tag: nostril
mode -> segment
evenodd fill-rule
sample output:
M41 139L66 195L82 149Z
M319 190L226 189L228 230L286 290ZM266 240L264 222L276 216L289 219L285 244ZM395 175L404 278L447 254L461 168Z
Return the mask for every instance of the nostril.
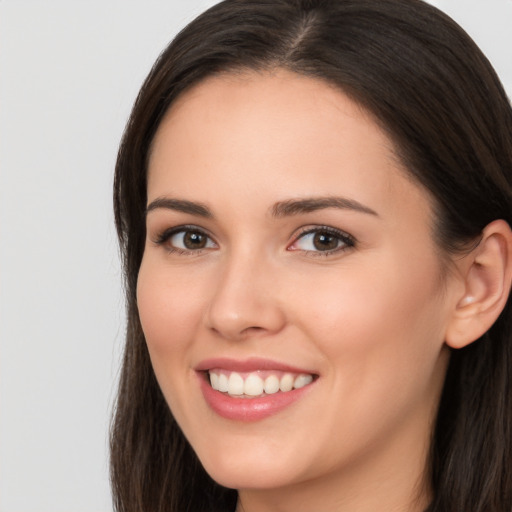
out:
M241 331L241 335L244 336L248 336L253 334L257 334L266 330L264 327L256 326L250 326L252 327L245 328L245 329Z

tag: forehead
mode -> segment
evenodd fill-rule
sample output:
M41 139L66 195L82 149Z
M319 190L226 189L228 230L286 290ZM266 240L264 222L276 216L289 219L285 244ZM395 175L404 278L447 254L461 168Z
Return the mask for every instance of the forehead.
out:
M393 159L395 165L400 163L395 154L392 142L377 126L370 114L340 90L325 81L278 69L273 72L244 71L236 73L225 73L208 78L181 94L166 113L156 135L152 148L152 154L158 145L163 133L171 131L178 125L180 130L193 128L199 136L197 121L206 129L213 124L229 124L234 127L236 123L245 122L247 127L252 126L252 132L240 132L240 138L249 134L255 138L273 130L284 128L280 135L281 139L289 135L296 138L300 136L299 129L309 127L309 134L306 129L302 135L310 137L316 129L316 143L323 137L328 142L327 129L337 133L341 127L339 120L343 118L346 130L362 130L372 135L373 141L386 150L387 156ZM262 127L268 128L265 132L260 132ZM324 133L319 133L318 128L323 128ZM344 145L343 140L336 141Z
M268 194L268 198L277 201L293 197L338 194L356 196L359 202L387 203L386 207L392 207L397 198L402 196L406 187L415 197L413 201L418 206L418 197L427 204L427 194L409 179L395 154L392 142L367 112L340 90L321 80L281 70L271 73L248 72L209 78L184 93L167 112L154 139L149 164L148 195L150 199L167 194L194 195L192 199L208 202L217 190L225 196L245 196L254 203L255 192Z

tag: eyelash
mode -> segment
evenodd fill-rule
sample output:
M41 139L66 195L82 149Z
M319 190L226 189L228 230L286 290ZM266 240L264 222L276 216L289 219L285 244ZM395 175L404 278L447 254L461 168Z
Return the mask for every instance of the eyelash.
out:
M326 257L333 254L343 252L355 246L357 241L349 234L337 229L327 226L316 226L312 227L303 228L299 234L295 237L293 242L287 248L288 251L302 251L313 257ZM168 252L187 256L200 254L204 251L218 246L213 240L204 230L193 225L184 225L168 229L159 234L153 242L159 246L163 246L167 244L166 248ZM313 235L324 234L334 238L343 245L325 251L319 250L312 250L294 249L293 246L308 236ZM181 233L194 233L206 237L206 243L214 244L214 246L191 249L176 247L168 243L172 237Z
M343 245L325 251L319 250L302 250L310 256L317 257L326 257L336 253L340 253L356 246L356 241L354 237L338 229L327 226L316 226L314 227L308 227L303 229L288 248L287 250L293 251L302 249L293 249L292 247L300 241L304 239L309 235L313 235L324 234L334 238Z
M169 242L172 237L178 234L194 233L206 237L207 243L212 242L216 247L216 244L211 237L204 230L193 225L183 225L168 229L167 229L160 233L153 242L159 246L163 246L167 244L166 249L169 253L173 253L188 256L201 254L205 250L211 249L213 247L207 247L195 249L185 249L173 246Z

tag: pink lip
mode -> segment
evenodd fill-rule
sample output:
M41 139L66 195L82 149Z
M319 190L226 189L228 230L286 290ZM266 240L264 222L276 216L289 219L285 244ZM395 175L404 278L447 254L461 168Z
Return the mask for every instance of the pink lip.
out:
M197 371L205 371L216 368L221 368L229 371L242 372L250 372L260 370L274 370L294 373L311 374L316 373L310 370L296 367L270 360L261 358L251 358L244 360L236 360L228 358L213 358L202 361L195 369Z
M239 372L248 372L260 370L275 370L295 373L312 374L313 372L264 359L253 358L243 361L239 361L226 358L217 358L203 361L196 367L201 389L206 402L213 411L220 416L233 421L252 422L261 420L278 413L299 400L309 392L316 381L302 388L284 392L280 392L256 398L236 398L215 390L211 387L204 372L212 368L219 368Z

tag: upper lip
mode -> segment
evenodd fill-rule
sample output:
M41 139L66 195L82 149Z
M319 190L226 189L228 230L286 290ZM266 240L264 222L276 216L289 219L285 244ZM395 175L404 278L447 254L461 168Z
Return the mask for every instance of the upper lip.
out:
M263 358L254 357L242 360L222 357L218 358L212 358L201 361L195 368L196 371L207 371L213 369L222 369L237 372L252 372L260 370L273 370L293 373L308 374L315 375L313 371L272 360Z

